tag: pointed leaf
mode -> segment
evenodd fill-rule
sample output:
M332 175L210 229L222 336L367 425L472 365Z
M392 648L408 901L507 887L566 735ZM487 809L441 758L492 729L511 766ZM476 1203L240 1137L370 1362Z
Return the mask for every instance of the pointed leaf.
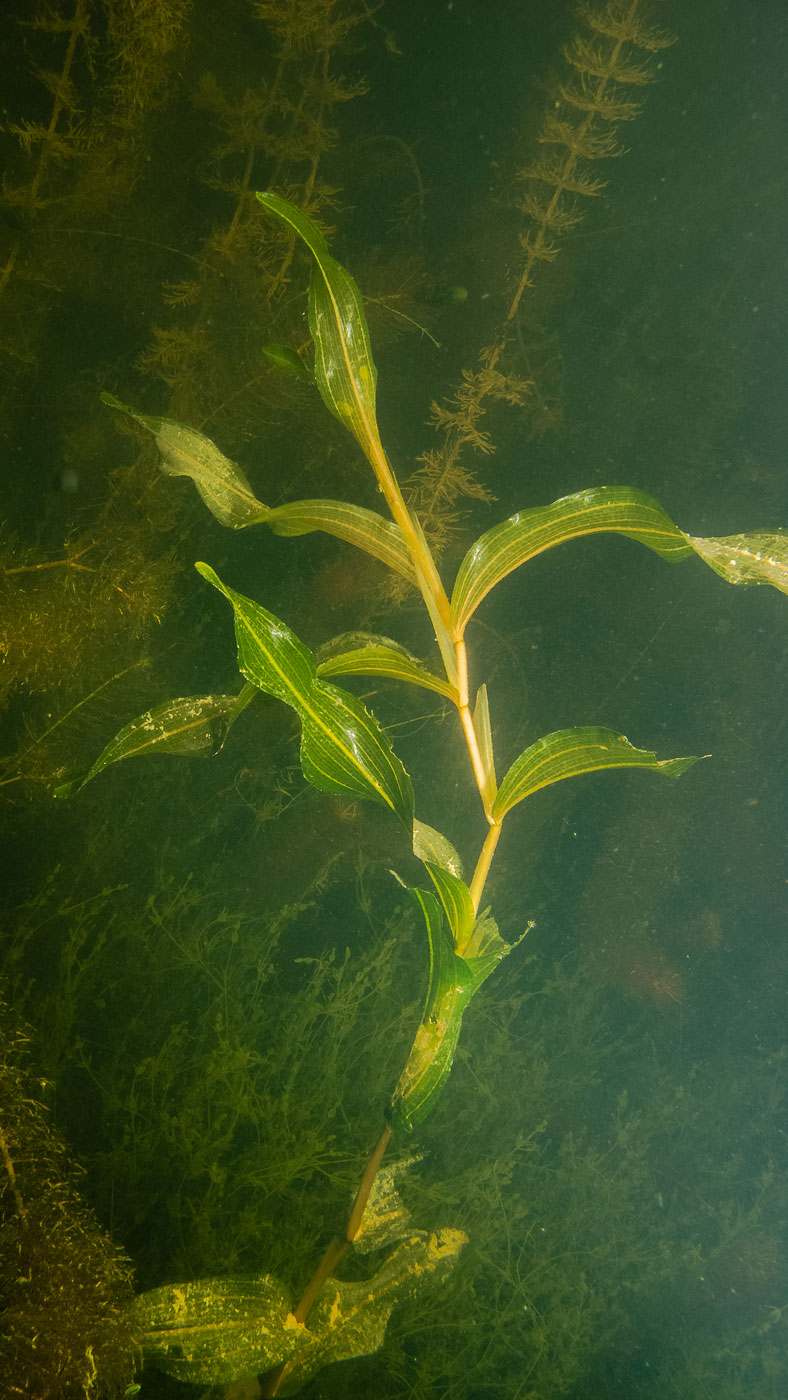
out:
M707 539L691 536L679 530L655 499L634 488L597 487L562 498L550 505L523 511L482 535L468 551L458 571L451 602L451 625L454 638L461 638L468 621L484 597L503 578L532 557L568 539L601 532L616 532L637 540L670 562L690 557L693 552L730 583L767 583L788 592L788 533L779 530Z
M262 346L263 353L282 374L314 383L314 376L296 350L289 346L277 345Z
M244 473L239 466L221 453L211 440L201 433L167 418L147 416L120 402L107 392L100 395L103 402L129 416L154 434L161 456L161 468L167 475L192 477L202 499L220 523L233 528L241 528L264 519L269 511L255 496Z
M378 639L372 639L363 645L332 655L318 663L318 673L322 676L334 676L354 674L380 676L407 682L437 693L452 701L456 701L458 691L445 680L428 671L420 662L403 649Z
M251 694L245 687L240 696L224 695L192 696L170 700L145 712L123 727L106 746L85 775L54 788L54 797L69 798L110 765L127 758L155 753L190 755L207 752L216 753L221 749L231 725L248 702Z
M451 931L455 950L462 952L465 948L472 931L475 919L475 913L469 888L462 880L440 866L427 862L426 867L435 887Z
M209 565L197 563L198 572L229 600L234 610L239 669L255 686L289 704L298 714L302 727L301 766L306 779L322 791L371 798L391 808L409 828L413 818L413 794L410 779L377 721L354 696L318 679L314 655L284 623L259 605L224 585Z
M426 924L430 957L429 983L424 1009L408 1059L398 1082L391 1104L391 1122L394 1128L409 1131L428 1116L434 1106L451 1069L461 1026L462 1015L471 995L471 975L465 963L454 951L452 941L445 927L441 906L435 896L426 891L415 889L411 891L419 904Z
M461 957L454 951L453 940L445 926L441 905L430 892L415 888L410 891L421 909L425 921L430 953L430 971L425 1005L409 1056L392 1099L390 1120L394 1128L408 1131L425 1119L432 1110L451 1070L464 1012L471 999L500 961L517 945L504 943L488 914L483 916L478 938L471 936L479 951L475 957ZM445 878L441 888L458 916L464 920L465 912L455 886L450 893ZM435 879L437 867L429 873Z
M416 583L415 571L401 532L396 524L367 509L339 501L325 500L303 500L272 508L265 517L265 522L274 533L284 536L294 536L320 530L346 541L379 559L412 583Z
M315 347L315 375L319 390L328 408L356 438L366 453L380 445L376 416L376 371L372 356L363 302L355 281L346 269L331 256L322 233L305 213L284 199L270 192L258 192L257 197L263 206L282 220L303 240L315 259L309 287L309 321Z
M492 815L498 822L515 805L533 792L565 778L596 770L629 767L643 768L667 776L678 777L699 760L697 756L658 760L653 752L635 748L625 737L608 728L596 726L581 726L554 732L542 738L525 750L513 763L502 781L492 807Z
M484 778L481 794L483 801L488 804L493 800L497 785L495 771L493 745L488 696L486 684L482 684L478 690L472 719L479 750Z
M520 512L480 537L466 555L459 569L452 596L452 626L455 637L462 636L467 622L484 597L500 580L529 559L551 547L571 538L594 533L612 531L637 539L667 559L688 557L690 549L684 537L655 500L635 489L599 487L562 498L549 505Z
M266 523L275 535L296 536L320 530L350 543L377 558L415 585L416 573L399 526L372 511L346 502L318 499L292 502L273 508L267 507L255 497L241 468L221 453L212 441L196 430L172 420L144 415L121 403L108 393L101 393L102 401L128 415L154 434L161 456L161 468L168 475L186 475L193 479L202 498L219 522L232 528L242 528L251 524Z
M424 863L430 862L457 877L462 878L463 868L460 856L450 841L432 827L418 819L414 819L412 848L414 855Z
M307 700L298 711L302 726L300 760L305 779L321 791L371 799L388 806L410 830L412 824L414 800L410 779L378 722L358 699L337 687L316 680Z
M686 540L704 561L716 572L728 582L735 585L770 584L783 593L788 593L788 532L776 529L768 532L753 532L723 537L710 537L702 538L685 535Z

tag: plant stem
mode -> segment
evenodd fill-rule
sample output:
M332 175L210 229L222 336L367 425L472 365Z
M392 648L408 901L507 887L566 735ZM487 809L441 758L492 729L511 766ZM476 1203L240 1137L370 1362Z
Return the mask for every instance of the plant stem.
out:
M495 850L500 836L502 824L500 821L491 824L478 859L470 887L471 896L474 912L478 914L478 909ZM457 950L467 957L474 956L478 950L473 946L471 940L464 950Z
M434 559L421 529L408 508L379 438L376 433L368 437L366 454L394 520L401 530L414 563L423 593L427 590L444 627L448 629L450 613L449 601Z
M350 1250L359 1231L374 1181L393 1130L387 1125L384 1129L369 1159L353 1203L343 1237L336 1236L332 1239L305 1290L294 1313L295 1320L301 1324L305 1323L309 1312L320 1291L332 1272ZM287 1361L260 1378L263 1396L268 1398L276 1396L287 1374L288 1366Z
M492 824L490 805L494 794L491 790L490 777L484 765L470 708L468 677L468 660L465 639L461 638L454 643L456 661L458 697L457 705L475 779L483 802L486 819Z

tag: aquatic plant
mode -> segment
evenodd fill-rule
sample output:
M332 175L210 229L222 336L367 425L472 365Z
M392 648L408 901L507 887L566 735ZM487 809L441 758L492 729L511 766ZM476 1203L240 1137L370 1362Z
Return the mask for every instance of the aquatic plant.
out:
M282 306L293 244L286 233L262 247L253 191L261 165L288 189L309 189L312 213L323 215L338 202L320 167L336 140L335 113L366 87L342 69L368 7L339 0L252 5L249 21L258 41L241 64L233 22L185 0L119 0L105 16L91 0L52 5L38 0L3 14L3 39L12 69L23 75L0 131L4 172L0 195L0 423L14 445L0 534L0 708L9 719L0 783L29 796L61 765L60 742L77 703L88 721L86 692L119 695L131 648L139 668L152 665L156 635L172 603L184 524L163 508L157 472L143 459L117 469L105 414L95 415L97 385L105 381L95 356L128 357L167 386L170 412L194 418L198 407L238 438L269 423L291 388L259 353ZM34 378L47 381L46 419L28 410ZM112 327L112 344L96 352L94 333L99 322ZM245 306L245 336L238 336L234 302ZM210 73L201 43L211 26ZM157 188L167 170L166 216ZM37 482L33 509L25 492Z
M376 907L386 910L386 946L379 953L321 952L286 988L271 982L263 996L277 939L274 916L246 922L238 915L210 906L203 892L163 889L158 871L145 883L142 916L132 902L105 914L103 896L67 899L44 892L19 920L3 962L13 989L32 1007L69 1126L71 1145L92 1159L94 1198L138 1261L143 1289L165 1278L223 1275L215 1300L215 1349L202 1359L206 1376L219 1374L229 1307L241 1299L249 1279L262 1264L297 1295L310 1272L310 1243L321 1235L332 1202L343 1201L362 1156L368 1116L390 1094L398 1073L391 1056L407 1049L388 1031L419 1019L409 1005L417 969L409 939L412 925L379 881L373 891ZM50 202L34 206L28 196L19 199L25 218L11 221L13 247L3 274L6 338L27 338L12 346L14 401L39 346L46 309L96 263L86 250L111 249L112 281L105 268L103 320L113 322L116 295L134 300L134 324L159 325L141 363L167 386L163 412L210 431L227 453L266 438L268 459L276 461L295 402L305 438L322 410L318 395L310 391L311 359L298 302L285 283L301 270L299 240L287 222L275 225L258 216L256 181L267 182L314 220L325 237L336 195L318 166L332 141L330 102L346 100L332 83L334 50L342 35L329 24L316 34L316 21L349 13L322 0L256 7L256 15L281 27L268 82L252 91L233 62L201 82L184 60L190 33L173 37L161 20L182 25L188 6L120 4L88 38L104 83L102 101L77 30L53 17L52 41L62 47L46 64L55 102L21 153L30 159L18 182ZM597 1113L597 1140L580 1144L583 1117L550 1079L575 1076L581 1060L589 1083L596 1063L589 1024L597 1013L564 969L559 987L516 992L514 978L487 983L488 992L476 1002L455 1055L460 1083L455 1082L450 1118L443 1099L429 1123L448 1142L462 1142L467 1164L433 1149L433 1177L413 1216L444 1228L459 1224L472 1235L453 1277L414 1304L405 1272L397 1284L403 1324L386 1342L372 1393L466 1395L472 1362L482 1354L490 1394L507 1391L507 1356L528 1356L518 1385L538 1394L561 1393L623 1320L618 1296L628 1287L646 1289L637 1272L662 1265L666 1291L677 1266L663 1257L671 1247L689 1271L694 1221L675 1226L670 1240L643 1157L660 1126L697 1131L698 1107L670 1115L653 1084L648 1113ZM603 138L636 110L630 92L643 84L642 55L658 51L665 38L642 25L639 2L585 7L577 19L581 38L570 45L567 93L555 92L537 137L556 163L532 160L521 166L522 255L500 326L483 335L480 360L436 417L446 451L429 455L432 472L404 481L402 496L438 563L441 544L457 522L457 501L492 498L468 467L468 454L492 445L490 415L483 412L508 401L542 426L561 409L548 382L550 340L534 312L531 279L547 271L561 237L600 186L586 164L615 153ZM46 714L44 732L28 734L21 753L7 765L6 782L32 777L41 785L62 776L63 754L49 743L64 735L64 721L92 714L82 702L85 686L101 687L125 660L129 639L143 634L164 608L169 574L150 539L163 491L121 536L118 510L48 550L10 539L2 545L8 642L4 672L18 691L60 701L60 714ZM150 137L165 92L169 105L158 129L168 125L190 90L193 104L220 128L221 136L212 154L201 148L196 128L199 177L223 199L199 199L203 227L181 224L156 203L157 183L140 184L136 205L107 212L116 194L132 187L147 159ZM618 916L622 934L607 951L620 985L663 1006L681 1003L667 992L659 952L633 955L633 912L642 913L648 890L637 860L623 876L617 848L600 867L583 900L602 923L613 905L609 869L632 889ZM210 751L210 730L218 748L238 698L195 697L184 708L159 709L131 729L109 757L128 756L151 738L151 752ZM315 673L330 694L331 663L362 651L374 685L387 675L427 687L421 690L453 719L460 691L446 665L443 676L416 666L389 638L348 637L316 655ZM273 704L254 695L247 709L249 766L257 765L251 786L255 822L268 821L298 791L297 764L285 779L277 766L275 788L261 796L262 772L273 767L266 738ZM417 875L397 848L410 826L392 816L386 800L378 800L376 830L393 852L385 858L409 882L443 881L438 919L452 891L467 912L467 900L448 878L460 868L446 845ZM166 786L172 806L189 810L189 842L198 830L229 832L233 805L184 774ZM492 1112L500 1065L527 1064L529 1096L517 1089L523 1127L507 1157L489 1160L488 1146L508 1119L505 1105ZM348 608L375 568L413 599L416 564L398 573L367 552L337 550ZM337 804L347 817L347 846L371 809L344 786L333 799L316 792L290 808L290 828L312 839L311 814ZM351 454L337 453L331 463L321 433L309 457L286 443L293 470L312 469L324 454L323 491L356 497L347 479ZM414 915L426 909L439 972L455 968L456 933L437 927L435 886L411 898ZM767 1278L766 1228L786 1213L769 1215L759 1236L759 1226L747 1217L734 1278L752 1278L761 1253ZM696 1268L719 1251L719 1278L732 1260L737 1238L735 1211L717 1240L709 1223ZM317 890L305 890L283 832L277 849L277 880L290 882L293 915ZM732 1382L712 1345L686 1382L686 1394ZM474 689L480 690L471 718L479 756L485 757L487 692L478 684L486 669L480 662L481 634L474 638ZM101 1106L103 1136L80 1135L79 1088L91 1087ZM393 546L391 530L349 509L343 518L354 538ZM84 808L91 845L80 858L96 868L111 839L101 825L104 814ZM471 783L480 798L478 824L464 819L445 827L464 850L485 831L485 793ZM445 781L448 763L421 768L419 811L429 815L433 791ZM491 704L499 753L512 743L497 674ZM293 485L279 465L274 479L259 478L263 497L286 498ZM201 481L211 478L208 442L187 429ZM452 1057L448 1025L444 1035L432 1033L438 1071ZM333 629L317 599L309 620L310 639ZM156 146L160 169L170 170L186 141ZM630 1210L648 1239L616 1230L620 1213ZM166 321L143 291L163 284L163 302L173 310ZM556 1007L548 1045L534 1003ZM142 419L170 445L176 428L171 420ZM495 664L514 654L520 640L503 631ZM779 584L780 536L763 543ZM738 1341L737 1361L755 1348L760 1323ZM752 1082L729 1075L730 1089L753 1101ZM149 1337L151 1352L168 1364L166 1336ZM248 1355L223 1355L234 1375L237 1368L258 1363ZM731 1195L742 1197L743 1168L729 1173ZM320 1386L340 1393L343 1373L321 1376ZM282 749L293 726L285 711L277 741ZM424 220L425 193L417 170L418 220ZM780 1307L766 1320L774 1338L780 1335ZM346 1257L341 1271L361 1275L365 1266ZM116 814L110 864L122 846ZM225 890L230 851L213 887ZM271 338L269 310L276 320L276 338L288 344L260 345ZM91 7L75 0L73 14L82 23ZM488 876L476 913L482 912L492 886ZM149 704L147 698L126 702L125 714ZM529 296L518 299L518 278L524 273ZM341 542L339 514L325 513ZM651 845L658 824L642 822ZM639 50L637 63L626 59L626 44ZM381 1024L371 1027L373 992ZM316 693L299 694L302 714ZM467 710L460 715L469 756ZM341 336L328 358L343 358ZM577 1058L567 1067L567 1046L574 1044ZM329 1324L322 1362L331 1358ZM313 581L319 591L327 577L323 568ZM134 484L121 503L127 517ZM142 782L135 786L134 804L142 803ZM272 451L271 418L280 432ZM710 1170L705 1198L715 1197ZM694 1337L685 1342L688 1357L696 1350ZM549 1244L538 1233L549 1220ZM237 794L250 770L235 778ZM227 1278L239 1279L232 1299ZM662 884L662 868L655 869L653 882ZM766 1179L759 1162L757 1179Z
M48 1085L37 1076L26 1030L15 1024L9 1006L0 1002L0 1305L2 1312L0 1351L4 1393L9 1397L40 1395L56 1400L124 1393L132 1383L136 1361L131 1312L132 1285L130 1260L111 1242L81 1198L79 1177L42 1101Z
M702 539L678 528L654 499L631 487L596 487L522 511L484 533L465 554L452 588L447 589L416 514L408 507L381 440L376 413L376 373L361 296L350 273L332 257L324 236L304 211L274 192L257 195L260 205L305 244L313 260L308 297L315 383L326 406L355 439L373 472L392 519L345 501L307 499L269 508L256 498L243 472L203 434L174 420L142 414L105 394L104 401L154 434L165 473L190 477L217 521L236 529L261 523L282 536L324 531L376 558L419 591L433 631L442 674L384 636L353 633L315 655L280 618L231 587L205 562L197 570L231 605L243 686L234 694L180 697L146 712L121 730L86 772L57 790L69 797L113 763L156 751L183 754L219 749L242 714L264 694L293 709L301 727L300 762L305 779L322 792L379 803L403 826L430 885L406 885L424 922L431 969L424 1009L344 1230L330 1245L296 1304L278 1280L207 1280L142 1295L136 1312L144 1349L179 1378L220 1383L264 1371L263 1394L290 1393L328 1362L379 1347L394 1298L434 1269L444 1274L463 1243L457 1231L421 1237L408 1228L391 1170L381 1166L392 1135L409 1136L434 1109L454 1062L465 1012L481 987L516 945L504 941L483 895L504 822L521 802L545 787L592 770L637 768L665 777L680 777L698 760L691 757L659 758L607 726L583 725L552 732L526 747L498 780L488 687L470 671L466 626L491 590L536 555L579 536L611 532L636 540L670 563L698 557L725 580L737 585L766 583L788 592L788 538L779 530ZM361 702L334 680L353 675L384 677L438 694L456 709L485 832L467 880L452 838L416 818L413 784L381 724ZM367 1244L392 1250L362 1289L334 1273L351 1249Z

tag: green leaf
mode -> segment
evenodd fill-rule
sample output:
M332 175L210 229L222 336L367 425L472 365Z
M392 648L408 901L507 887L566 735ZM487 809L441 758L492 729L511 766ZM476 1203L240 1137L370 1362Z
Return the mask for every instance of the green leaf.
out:
M482 800L486 803L490 804L496 791L496 781L492 733L487 689L486 684L482 684L477 693L472 720L480 755L484 779L481 791Z
M130 416L154 434L161 454L161 468L167 474L188 476L193 479L203 500L221 524L236 529L263 522L277 535L297 536L319 530L350 543L383 562L415 586L417 582L415 570L400 529L395 523L368 509L340 501L315 499L292 502L273 508L267 507L255 497L241 468L221 453L212 441L195 430L172 420L144 415L102 392L102 401Z
M397 1182L422 1158L416 1153L383 1164L376 1173L364 1211L353 1239L354 1254L359 1255L379 1250L414 1234L410 1223L410 1212L403 1202Z
M705 562L726 581L734 585L768 584L788 594L788 532L776 529L771 531L753 532L723 537L710 537L702 538L686 535L685 539Z
M371 1277L357 1282L328 1277L311 1309L308 1327L296 1321L285 1287L269 1274L256 1279L207 1279L158 1287L139 1296L131 1308L134 1333L145 1360L179 1381L205 1386L222 1387L283 1365L279 1395L296 1394L315 1373L330 1363L374 1353L382 1345L390 1313L400 1296L412 1296L431 1279L443 1280L454 1266L468 1237L460 1230L444 1228L428 1235L425 1231L401 1230L402 1239Z
M450 1072L460 1032L462 1016L472 994L472 978L467 965L454 951L452 940L446 930L441 906L435 896L425 890L413 889L412 894L420 906L426 925L430 957L429 983L424 1009L408 1059L398 1082L391 1104L391 1123L394 1128L409 1131L429 1115Z
M492 916L489 909L484 909L476 919L467 946L463 954L481 984L503 958L517 946L534 926L533 921L528 921L522 934L510 945L501 938L496 920Z
M462 878L463 868L460 856L450 841L432 827L418 819L414 819L412 849L415 856L425 864L429 862L449 872L458 878Z
M263 346L263 353L282 374L310 382L314 382L313 375L296 350L289 346L277 345Z
M451 627L455 637L461 637L468 621L482 600L499 581L529 559L564 541L584 535L613 531L637 539L666 559L685 558L692 552L684 537L655 500L635 489L600 487L561 498L550 505L523 511L483 534L470 549L460 565L451 600Z
M203 1385L229 1384L240 1377L257 1374L289 1360L303 1340L306 1329L296 1323L286 1292L278 1280L267 1274L257 1279L209 1279L162 1286L139 1295L134 1303L132 1313L136 1336L146 1361L180 1381Z
M653 752L635 748L626 738L607 728L595 726L580 726L551 733L532 744L514 761L502 781L492 806L492 816L499 822L512 807L535 791L566 778L597 770L630 767L644 768L666 776L678 777L699 760L697 756L658 760Z
M454 949L460 952L464 951L474 926L475 914L469 888L464 881L442 867L429 862L424 862L434 885L452 933Z
M430 1234L412 1231L381 1265L372 1278L359 1281L340 1280L330 1276L321 1290L309 1315L309 1325L291 1362L286 1365L278 1393L284 1397L299 1394L313 1375L326 1366L339 1361L373 1354L382 1346L389 1318L396 1303L404 1296L411 1297L429 1281L443 1281L457 1262L459 1253L469 1238L461 1231L445 1227Z
M264 207L279 218L302 239L314 257L309 290L309 322L315 348L315 377L326 406L350 431L367 454L380 445L376 416L376 370L372 357L367 324L361 294L351 274L331 256L323 234L306 214L286 200L270 192L258 192L257 198Z
M284 536L296 536L320 530L346 541L376 557L412 583L416 584L416 574L399 527L376 513L361 507L338 501L316 499L293 502L273 508L265 517L265 522L274 533Z
M362 644L336 653L318 662L318 674L322 676L334 676L354 674L380 676L407 682L437 693L452 701L456 701L457 691L445 680L430 672L404 649L383 638L371 637L362 639ZM349 634L354 641L360 634Z
M451 600L451 629L455 640L462 637L468 621L482 600L501 579L532 557L564 541L584 535L606 532L620 533L642 543L670 562L689 558L693 552L731 584L768 583L788 593L788 533L780 530L710 538L693 537L679 530L655 499L634 488L598 487L562 498L550 505L523 511L485 533L475 542L460 565Z
M54 789L54 796L60 798L70 797L110 765L128 758L155 753L190 755L207 752L216 753L221 749L231 725L254 693L250 688L245 687L239 696L225 695L190 696L170 700L145 712L123 727L106 746L85 774Z
M161 468L167 475L191 477L202 499L220 523L231 528L242 528L266 518L268 510L255 496L244 473L238 465L223 455L210 439L198 431L166 418L147 416L120 402L107 392L99 396L104 403L126 414L154 434L161 456Z
M478 956L462 957L455 952L453 939L446 928L441 905L432 893L415 888L410 891L423 913L429 943L430 969L425 1005L409 1056L393 1096L391 1107L391 1123L394 1128L409 1131L425 1119L432 1110L451 1070L465 1010L470 1001L500 961L517 945L504 943L494 922L485 912L470 936L478 951ZM455 918L465 927L466 908L457 888L462 882L450 886L446 872L435 866L430 873Z
M239 669L255 686L289 704L298 714L302 727L301 764L305 778L321 791L370 798L390 807L410 829L413 818L413 793L410 779L377 721L354 696L318 679L314 655L281 620L251 600L224 585L209 565L197 563L198 572L229 600L234 610Z

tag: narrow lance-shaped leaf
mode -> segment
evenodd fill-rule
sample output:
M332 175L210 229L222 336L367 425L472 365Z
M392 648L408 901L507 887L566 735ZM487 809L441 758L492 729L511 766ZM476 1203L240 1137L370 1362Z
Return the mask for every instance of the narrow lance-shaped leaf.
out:
M413 817L413 794L410 779L376 719L354 696L318 679L314 655L282 621L256 603L224 585L209 565L198 563L196 569L226 597L234 609L239 668L244 676L261 690L282 700L295 710L301 722L301 764L305 779L323 791L370 798L389 806L410 829Z
M434 885L451 931L455 951L462 954L471 935L475 919L475 913L469 888L462 879L456 876L441 865L426 862L426 867Z
M464 1012L470 1001L500 961L517 945L505 943L499 934L494 920L486 913L477 921L468 941L476 947L476 956L463 958L455 952L454 939L446 929L441 905L431 892L411 889L425 920L430 955L430 971L425 1005L409 1056L392 1099L390 1118L393 1128L409 1131L428 1116L435 1105L452 1067ZM430 873L458 929L467 932L467 909L458 888L462 882L446 875L446 871L436 866Z
M535 791L566 778L597 770L619 768L641 768L670 777L678 777L699 760L697 756L658 760L655 753L634 747L625 737L608 728L596 726L580 726L551 733L532 744L512 764L501 783L492 806L492 816L499 822L512 807Z
M104 403L126 414L154 434L161 456L161 468L167 475L191 477L202 499L221 524L234 528L241 528L264 519L269 511L255 496L242 469L219 451L212 441L200 432L170 419L145 415L120 402L108 393L99 395Z
M409 683L434 692L452 701L456 701L457 691L449 682L427 670L420 662L406 651L385 639L372 636L366 638L361 634L350 634L349 640L358 640L358 644L319 660L317 668L320 676L361 675L380 676Z
M788 533L782 530L760 531L724 537L695 537L681 531L653 498L636 489L599 487L565 497L547 506L523 511L482 535L467 553L459 569L451 600L451 629L456 639L462 636L468 621L481 601L498 582L530 558L566 540L595 533L616 532L637 540L670 562L697 555L730 584L768 584L788 593Z
M495 769L493 743L488 694L486 684L482 684L478 689L472 719L474 731L477 741L484 778L481 793L483 801L488 804L492 802L497 788Z
M716 572L729 583L736 585L768 584L788 594L788 532L778 529L769 531L758 531L723 537L685 537L697 554Z
M215 695L182 697L167 701L145 712L123 727L105 747L90 768L81 776L54 789L54 797L69 798L110 765L128 758L156 753L183 755L218 752L225 740L231 725L255 693L251 687L245 687L239 696Z
M481 601L498 582L530 558L566 540L593 533L617 532L638 540L666 559L681 559L691 555L692 547L656 501L642 492L629 488L600 487L561 498L550 505L521 512L483 534L470 549L460 565L451 600L451 628L456 639L462 637L468 621Z
M426 1117L432 1109L450 1072L460 1032L462 1016L472 994L471 974L465 963L454 951L452 941L445 928L441 906L435 896L415 888L412 892L420 907L426 924L430 958L429 980L424 1009L408 1059L398 1082L391 1104L391 1123L394 1128L409 1131Z
M264 520L273 533L284 536L294 536L321 530L354 545L377 558L415 585L416 579L415 571L401 532L396 524L365 508L338 501L316 499L293 502L270 509Z
M304 241L314 258L309 290L309 322L315 348L315 378L326 406L351 432L367 455L380 446L376 415L376 371L372 356L362 297L351 274L332 257L322 233L306 214L288 201L271 192L258 192L257 197L261 204L289 227Z
M154 434L161 456L161 468L166 474L187 476L193 480L202 499L221 524L236 529L264 522L276 535L296 536L320 530L347 542L378 559L412 583L416 583L415 571L399 527L393 522L366 508L339 501L317 499L298 501L270 508L255 497L241 468L222 453L209 438L196 430L172 420L144 415L103 392L102 401L131 417Z

